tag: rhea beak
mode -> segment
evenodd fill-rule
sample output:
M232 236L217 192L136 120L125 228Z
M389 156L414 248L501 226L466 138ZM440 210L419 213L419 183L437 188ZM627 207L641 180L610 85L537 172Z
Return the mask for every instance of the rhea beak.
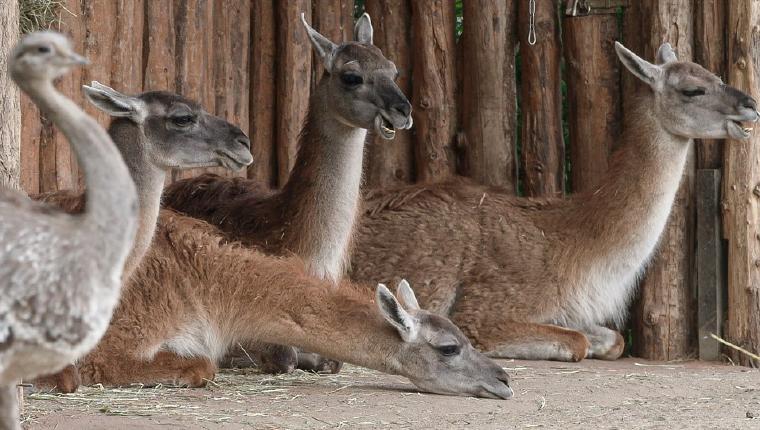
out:
M67 63L71 65L87 65L91 62L85 57L75 53L70 53L67 57Z

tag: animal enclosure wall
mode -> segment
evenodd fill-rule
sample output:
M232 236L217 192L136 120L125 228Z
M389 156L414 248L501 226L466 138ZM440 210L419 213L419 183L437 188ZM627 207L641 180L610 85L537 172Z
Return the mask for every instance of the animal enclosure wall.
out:
M622 38L631 49L651 60L661 42L670 41L681 59L696 60L739 87L758 95L758 54L757 1L666 0L537 2L534 15L527 0L285 0L62 0L52 27L72 36L76 49L89 57L92 65L66 76L58 86L106 125L107 117L85 103L80 87L94 79L129 94L149 90L171 90L200 101L210 111L240 125L251 137L254 163L246 172L215 171L223 175L244 175L275 187L283 184L293 164L297 140L311 90L322 73L299 21L302 11L315 28L335 41L351 37L354 17L364 9L372 16L375 42L400 69L399 86L412 98L415 127L390 143L371 136L366 155L365 185L371 188L445 179L458 174L526 196L562 196L572 192L590 192L602 185L608 157L620 135L630 96L643 89L619 67L613 42ZM630 327L635 353L652 359L674 359L694 356L698 351L698 324L696 253L697 169L725 169L724 220L729 247L729 269L739 266L739 273L712 283L729 282L728 339L754 350L760 349L760 323L744 321L758 313L757 253L760 242L741 222L754 221L759 170L755 145L727 146L725 158L721 142L701 141L689 164L661 248L643 282ZM30 194L82 187L82 178L66 141L26 98L22 98L21 186ZM719 239L713 264L721 265L722 248ZM711 327L720 328L713 303ZM195 171L173 174L173 179L199 173ZM528 43L533 30L536 44Z

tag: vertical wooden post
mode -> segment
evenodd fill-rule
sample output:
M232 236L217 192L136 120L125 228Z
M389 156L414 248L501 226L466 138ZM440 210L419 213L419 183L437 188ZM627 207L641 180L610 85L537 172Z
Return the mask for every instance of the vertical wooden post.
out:
M721 326L723 318L723 275L722 240L720 222L720 170L714 169L698 169L696 177L696 271L697 283L699 360L717 360L721 357L719 345L709 334L721 335Z
M760 132L755 131L748 142L728 141L725 147L724 182L724 230L728 243L728 320L726 333L728 340L753 352L760 352L760 220L758 216L760 212ZM760 4L754 0L732 0L728 13L728 83L752 95L757 99L760 92L760 28L757 21L760 16ZM756 366L760 364L747 356L731 349L726 351L736 363Z
M175 2L173 15L175 28L175 86L178 93L189 98L197 100L208 112L215 112L213 49L223 50L223 46L214 46L213 39L214 34L213 23L213 3L208 0L185 0ZM220 168L175 170L172 175L174 180L191 177L209 171L224 175L227 170ZM224 61L230 61L228 57Z
M353 17L354 7L354 0L313 0L312 11L313 22L311 26L335 43L339 44L345 41L353 40L353 29L354 21ZM318 83L324 72L324 68L321 62L313 60L314 84Z
M716 74L725 78L727 53L726 36L726 0L699 0L694 3L695 23L694 61ZM696 140L697 169L721 169L723 158L722 140L704 139Z
M278 186L284 185L295 162L298 136L307 113L310 92L312 48L301 21L301 13L305 13L306 20L311 21L311 0L291 0L293 1L277 2L278 41L277 94L276 142L278 170Z
M411 98L412 62L410 49L411 41L411 9L410 0L366 0L364 9L371 17L374 29L374 44L379 47L387 58L394 62L399 72L397 83L406 96ZM408 183L414 181L414 156L412 131L398 131L393 141L387 141L377 136L370 136L366 150L365 181L368 187L385 187Z
M614 42L619 39L617 16L612 13L579 17L564 16L562 30L565 59L565 75L567 91L569 140L568 145L571 163L572 191L579 192L593 190L601 185L600 180L606 173L609 154L620 135L622 122L620 75L619 61L614 49Z
M270 186L276 185L277 172L275 146L275 94L276 72L276 17L274 0L258 0L251 3L251 27L250 43L251 47L249 92L250 96L250 130L251 146L254 162L248 169L248 177Z
M223 0L219 7L214 7L213 28L214 26L213 49L214 101L216 115L226 119L232 123L239 126L245 133L250 135L249 128L249 98L248 83L250 20L250 12L251 3L234 0ZM236 172L225 171L227 176L246 176L246 169Z
M640 286L640 297L634 308L634 353L648 359L661 360L671 360L693 356L697 344L696 311L693 273L694 257L694 190L695 162L692 150L687 161L682 182L672 207L669 222L660 240L659 250L654 257ZM693 24L692 2L688 0L676 0L665 2L654 0L642 0L637 5L627 9L624 21L624 39L629 48L646 59L653 61L659 45L666 41L671 43L680 59L692 60ZM624 114L629 108L638 91L651 91L629 73L625 73L623 82L624 92Z
M7 72L8 68L8 60L17 41L19 30L18 26L19 16L18 2L5 0L0 3L0 71L0 118L0 187L19 189L20 185L20 149L21 117L19 91Z
M136 94L142 91L143 73L143 43L145 8L143 0L117 0L115 4L115 26L104 34L112 34L113 42L111 55L113 62L110 72L110 85L119 91L131 94ZM96 75L91 78L97 81Z
M427 182L442 180L453 174L455 169L452 147L456 130L455 79L455 19L454 2L447 0L428 0L424 1L412 1L413 49L415 53L413 60L414 83L412 104L416 133L415 151L417 180Z
M143 56L144 64L143 91L162 90L175 91L175 31L173 2L160 2L148 1L145 5L145 43Z
M520 43L522 81L520 90L522 111L521 152L524 192L528 196L562 196L564 191L564 148L562 132L562 105L560 83L560 67L561 51L560 47L557 2L551 1L535 1L535 23L534 27L536 42L533 46L528 43L529 19L528 0L520 0L518 12L518 39Z
M499 186L515 191L516 178L515 157L516 111L515 54L515 1L468 0L463 3L464 28L461 41L462 51L461 110L463 146L466 169L463 173L482 184ZM550 91L556 88L559 92L558 82L548 83ZM551 79L559 79L558 71ZM551 6L552 2L540 2Z

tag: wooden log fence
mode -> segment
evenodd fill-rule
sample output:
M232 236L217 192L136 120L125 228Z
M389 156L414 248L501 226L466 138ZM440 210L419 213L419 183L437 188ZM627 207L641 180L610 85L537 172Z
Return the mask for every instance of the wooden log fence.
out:
M76 49L92 59L92 65L64 77L58 87L86 107L80 86L94 79L130 94L153 89L175 91L200 101L206 109L239 124L251 137L255 163L244 172L211 171L226 175L243 175L275 188L287 180L312 87L324 73L300 25L301 12L319 30L335 40L352 38L354 17L366 9L373 19L375 42L400 70L399 84L412 100L415 127L390 142L370 136L367 149L365 183L372 188L444 180L460 175L522 195L562 197L567 192L592 191L602 185L609 154L615 149L631 96L645 89L620 68L612 43L623 37L627 46L651 60L661 42L670 41L681 59L693 59L758 97L760 40L757 24L760 6L753 0L674 0L537 2L532 20L529 0L480 1L348 0L182 0L65 0L60 19L51 26L71 36ZM718 315L711 329L720 330L731 341L756 352L760 349L760 233L756 217L760 183L756 136L752 145L701 140L690 160L659 250L642 282L630 326L634 354L661 361L697 356L709 315ZM67 143L27 99L22 97L21 186L29 193L81 188L80 173ZM728 271L697 270L696 259L728 262ZM708 189L715 196L715 178L722 178L722 201L711 206L700 189ZM721 281L728 285L727 326L719 305ZM707 224L716 207L722 208L722 233ZM703 343L704 357L715 358L719 348ZM88 110L105 124L107 117L88 106ZM532 21L536 44L527 43ZM569 139L563 140L563 123L569 129ZM200 172L173 174L173 180ZM700 188L694 183L698 167L700 171ZM732 357L746 364L750 361L732 353Z

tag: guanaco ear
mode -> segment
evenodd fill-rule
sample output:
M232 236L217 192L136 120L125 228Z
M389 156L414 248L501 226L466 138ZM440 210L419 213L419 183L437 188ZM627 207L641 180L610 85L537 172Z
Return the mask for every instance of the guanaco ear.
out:
M141 124L147 116L147 107L143 101L135 97L125 95L115 90L96 81L92 81L90 86L83 85L83 90L86 97L94 106L113 117L123 117L128 118L137 123Z
M301 19L312 45L321 59L325 68L329 73L332 69L335 50L337 49L337 45L311 27L305 19L305 14L301 13Z
M628 70L641 80L653 87L660 77L663 69L642 59L618 42L615 42L615 49L621 61Z
M355 41L362 43L369 44L373 44L373 29L370 17L365 11L357 21L355 25L354 32L354 37Z
M658 49L656 60L657 64L664 64L677 61L677 57L675 52L670 44L666 42L661 45Z
M401 303L409 310L419 310L420 308L419 304L413 291L409 283L404 278L398 283L396 294Z
M396 328L404 342L414 342L419 332L419 324L415 318L405 311L401 305L384 284L378 284L376 292L376 297L378 308L388 322Z

